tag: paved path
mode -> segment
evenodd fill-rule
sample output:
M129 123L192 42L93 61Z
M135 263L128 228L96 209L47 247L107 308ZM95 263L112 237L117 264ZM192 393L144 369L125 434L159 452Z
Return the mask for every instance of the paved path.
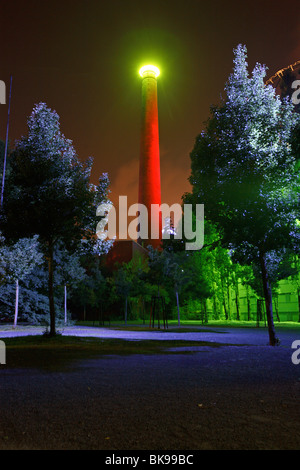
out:
M224 347L194 346L192 354L182 354L182 348L171 354L96 355L90 358L79 358L57 363L50 354L43 366L22 366L11 368L9 363L0 367L0 402L6 406L0 407L0 450L45 449L71 449L115 451L120 450L177 450L267 449L298 450L300 446L300 413L299 404L300 382L300 365L294 365L291 360L291 343L300 337L300 330L281 329L278 333L281 343L280 348L268 346L268 331L264 328L215 328L209 327L200 327L198 332L176 332L176 327L169 331L130 331L122 329L67 327L62 334L107 338L119 338L136 341L144 339L168 339L202 341L222 343ZM14 330L1 328L0 339L15 335L42 334L45 328L25 328L21 326ZM99 453L99 465L103 462Z
M269 339L267 328L239 328L199 327L199 331L193 332L188 331L188 327L177 328L173 326L169 329L159 331L155 330L143 331L131 331L123 328L95 327L69 326L58 330L64 335L71 336L88 337L111 338L129 340L135 341L140 340L172 340L201 341L236 345L240 344L257 345L268 345ZM0 327L0 338L33 335L40 335L44 333L45 327L40 327L20 326L15 329L7 327ZM292 342L300 338L300 325L299 330L286 328L282 329L278 329L277 334L281 342L281 346L291 347Z

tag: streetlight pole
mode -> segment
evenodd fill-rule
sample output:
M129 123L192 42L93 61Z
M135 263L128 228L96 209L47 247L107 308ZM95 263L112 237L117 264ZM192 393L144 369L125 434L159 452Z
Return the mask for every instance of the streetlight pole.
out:
M0 205L0 209L1 209L3 205L3 201L4 187L5 182L6 162L7 157L8 139L9 128L10 108L11 100L12 80L12 74L10 77L10 89L9 94L8 113L7 123L6 136L5 146L4 159L3 168L2 183L1 192Z

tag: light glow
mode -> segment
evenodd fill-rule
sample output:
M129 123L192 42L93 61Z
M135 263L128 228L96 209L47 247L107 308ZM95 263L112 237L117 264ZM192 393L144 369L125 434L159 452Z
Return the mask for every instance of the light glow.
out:
M151 65L146 65L142 67L141 68L139 71L140 76L143 77L148 73L152 74L154 73L156 79L160 74L160 70L155 66Z

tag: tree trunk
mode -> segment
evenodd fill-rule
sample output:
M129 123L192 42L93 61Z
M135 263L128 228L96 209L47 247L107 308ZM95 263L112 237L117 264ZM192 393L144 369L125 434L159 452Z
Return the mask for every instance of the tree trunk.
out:
M239 301L237 293L236 294L235 298L236 308L236 318L238 322L240 320L239 305Z
M48 269L49 273L48 282L48 296L49 300L50 320L50 336L55 336L56 334L55 321L55 307L54 302L53 281L53 245L49 243L49 248Z
M276 336L273 319L272 295L271 287L269 281L267 269L266 265L265 254L260 252L259 255L261 270L264 294L266 310L267 319L269 336L269 343L272 347L278 344L278 339Z
M228 314L226 304L226 295L224 291L224 281L223 276L220 277L221 281L222 295L222 297L224 310L225 316L225 320L228 320Z
M249 322L251 318L251 311L250 300L251 299L247 298L247 317Z
M260 301L261 300L257 299L257 303L256 318L256 327L259 327L259 322L261 318L261 310Z
M226 306L225 299L223 299L223 306L224 310L225 320L228 320L228 315Z
M205 321L205 323L208 323L207 312L207 303L206 299L203 299L202 302L203 311L202 316L202 325Z
M249 322L251 318L251 309L250 300L249 291L249 287L247 284L246 289L247 306L247 316Z
M214 294L213 297L213 317L214 319L218 319L217 311L217 307L216 294Z
M228 313L228 318L226 319L230 320L231 318L231 306L230 291L230 287L228 283L227 286L227 297Z
M235 289L235 295L236 311L236 317L237 321L240 321L240 317L239 300L239 289L238 280L236 280Z
M178 292L176 289L176 298L177 306L178 322L178 326L180 326L180 315L179 300Z
M274 297L274 302L275 308L276 318L279 323L280 321L279 313L278 300L278 296L276 297Z
M15 306L15 310L14 323L13 328L16 328L18 316L18 312L19 294L19 282L17 278L16 283L16 291Z
M127 325L127 307L128 299L126 295L125 300L125 325Z
M65 284L64 289L64 310L65 322L65 326L67 323L67 287Z
M145 324L145 303L143 298L142 301L142 310L143 320L143 324Z

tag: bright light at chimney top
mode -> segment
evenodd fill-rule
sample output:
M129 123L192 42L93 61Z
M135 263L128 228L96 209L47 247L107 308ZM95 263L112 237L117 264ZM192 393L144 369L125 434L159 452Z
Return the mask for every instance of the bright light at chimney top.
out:
M145 73L150 72L150 73L154 73L156 78L160 75L160 71L159 70L156 66L150 65L144 65L139 71L140 76L143 77Z

